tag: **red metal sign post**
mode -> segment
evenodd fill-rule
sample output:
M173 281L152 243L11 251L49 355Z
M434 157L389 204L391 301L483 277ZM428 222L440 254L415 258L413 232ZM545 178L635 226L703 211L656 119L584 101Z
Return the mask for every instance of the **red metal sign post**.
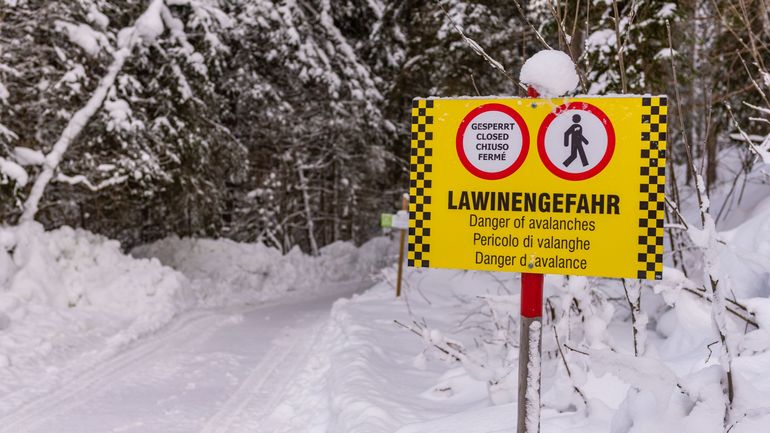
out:
M521 311L518 389L518 410L517 433L539 433L540 421L541 342L542 334L543 289L544 275L533 273L521 273ZM528 96L534 98L540 96L534 88L529 87Z
M518 390L518 433L539 433L540 406L540 362L542 327L543 283L545 275L532 273L521 273L521 312Z

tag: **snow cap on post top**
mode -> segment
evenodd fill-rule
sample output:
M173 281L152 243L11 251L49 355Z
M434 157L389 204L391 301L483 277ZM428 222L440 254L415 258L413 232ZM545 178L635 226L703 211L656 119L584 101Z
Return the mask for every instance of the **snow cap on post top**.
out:
M542 50L534 55L526 61L521 70L519 78L521 82L533 87L541 96L547 98L561 96L575 89L579 83L579 79L574 64L569 56L564 52L557 50Z

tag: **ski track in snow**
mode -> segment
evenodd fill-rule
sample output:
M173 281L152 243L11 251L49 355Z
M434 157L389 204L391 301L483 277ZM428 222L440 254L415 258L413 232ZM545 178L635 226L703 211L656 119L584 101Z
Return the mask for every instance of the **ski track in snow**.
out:
M216 414L212 416L201 431L201 433L226 433L232 431L253 431L275 408L285 395L292 378L295 377L307 358L321 330L321 326L316 326L312 333L304 333L300 330L295 330L286 338L292 342L288 344L284 341L278 341L260 363L253 370L248 377ZM261 404L255 404L255 397L261 394L271 394L268 400ZM321 316L311 322L316 324Z
M46 380L0 399L0 433L164 432L209 433L260 432L266 420L287 396L291 384L311 358L313 348L321 337L331 306L337 298L355 293L360 287L345 285L321 294L247 307L195 311L182 316L165 330L137 342L130 348L94 366L72 374L59 385Z
M0 418L0 432L15 433L30 431L52 418L88 401L93 397L91 390L101 387L109 386L110 382L126 374L128 370L141 368L140 361L147 361L155 353L165 348L173 341L188 341L205 339L219 326L223 324L225 316L210 313L196 312L173 324L171 329L125 352L120 354L61 385L58 389L39 398L28 402L17 408L8 410L7 404L15 395L10 395L0 401L0 407L9 412ZM209 331L201 333L201 329L206 329Z

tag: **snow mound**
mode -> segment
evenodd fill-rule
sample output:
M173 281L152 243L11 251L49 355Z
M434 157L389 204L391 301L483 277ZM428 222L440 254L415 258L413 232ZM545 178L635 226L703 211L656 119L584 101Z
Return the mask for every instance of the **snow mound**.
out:
M170 323L174 318L195 308L245 304L320 291L324 283L368 281L372 274L392 261L397 244L387 238L376 238L359 247L347 242L334 243L322 249L319 257L309 257L296 248L287 254L261 244L247 244L226 240L169 238L135 250L133 257L124 253L119 242L83 230L66 227L47 232L39 223L27 223L19 226L0 226L0 397L27 387L41 377L41 371L50 380L60 379L70 371L81 371L125 349L135 341L155 333Z
M123 254L119 243L89 232L66 227L48 232L37 222L11 227L0 226L0 384L0 393L9 392L23 386L30 377L40 377L41 368L52 374L51 367L77 361L78 355L86 352L94 354L93 360L113 353L136 339L160 329L179 313L193 305L194 298L185 291L186 279L182 274L162 265L156 260L136 259Z
M569 56L564 52L557 50L542 50L534 55L526 61L521 70L520 75L520 81L533 87L543 97L555 97L563 95L572 91L577 87L579 80L574 64Z
M24 317L21 311L28 305L38 305L61 310L84 308L102 311L126 318L141 318L146 320L159 314L165 318L173 317L174 310L188 303L181 291L185 279L183 275L162 265L156 260L135 259L126 255L121 251L119 242L82 230L77 230L67 227L47 232L38 223L29 223L16 227L0 228L0 282L3 290L0 294L0 312L11 316Z
M67 34L69 41L78 46L90 56L94 57L98 55L103 47L109 47L109 41L105 35L95 30L87 24L75 24L64 21L58 20L55 23L56 30Z
M308 256L296 247L284 255L279 250L260 243L241 243L226 239L201 239L170 237L132 250L133 256L146 258L154 257L164 264L180 271L188 277L200 302L210 306L217 306L239 303L257 302L276 298L290 292L311 292L328 282L339 282L364 279L387 264L394 249L394 244L390 239L382 237L372 239L359 248L348 242L335 242L321 249L318 257Z

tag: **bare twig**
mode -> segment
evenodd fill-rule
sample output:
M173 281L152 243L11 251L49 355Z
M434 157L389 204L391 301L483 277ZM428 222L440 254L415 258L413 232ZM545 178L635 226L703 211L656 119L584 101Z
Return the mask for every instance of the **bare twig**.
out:
M689 227L686 221L679 211L678 206L675 205L677 204L672 203L670 199L667 197L665 197L665 202L674 213L677 217L682 225L684 225L685 229L689 229Z
M468 74L470 75L471 82L475 91L477 96L481 96L481 95L475 81L474 77L472 73Z
M531 28L539 42L547 49L552 50L553 48L547 43L542 35L533 24L529 21L523 8L518 0L513 0L514 4L521 15L521 16L529 26Z
M685 149L689 169L693 178L697 178L697 175L692 154L692 149L685 133L686 129L684 122L684 118L681 106L681 96L679 90L679 86L674 56L669 56L671 65L674 84L677 111ZM667 36L668 38L669 48L673 53L673 46L671 34L671 30L669 21L666 21ZM703 209L704 200L700 188L696 188L698 202L700 209ZM701 223L705 226L705 215L701 212Z
M555 325L552 325L559 353L566 371L571 382L572 386L574 390L580 397L583 401L585 407L587 407L588 403L584 393L576 384L573 377L572 373L562 349L562 345L559 339L559 336Z
M630 295L626 284L626 280L623 278L621 280L625 293L628 304L631 311L633 342L634 355L638 357L639 356L638 337L637 320L637 316L640 312L641 292L635 300L632 300Z
M567 35L566 30L559 11L554 7L553 3L549 2L549 5L555 21L557 24L557 31L559 36L560 42L563 41L567 49L567 53L570 57L572 61L576 66L576 70L581 84L582 91L587 93L587 81L584 73L580 67L579 69L578 61L574 54L571 41L573 35Z
M444 5L440 3L440 0L435 0L435 2L441 9L447 19L466 44L477 54L483 58L488 64L501 73L507 78L516 86L525 91L527 90L527 87L516 79L509 73L505 69L502 64L497 61L487 54L485 50L474 40L466 36L463 30L452 18L449 14Z
M587 352L576 349L572 347L565 343L563 346L570 350L574 352L579 353L586 356L590 356L591 355Z
M406 329L419 336L422 338L424 337L423 333L416 329L410 326L406 325L402 323L397 320L394 320L394 323L405 329ZM434 344L432 346L446 355L452 357L456 361L460 362L462 360L458 356L452 353L447 349Z
M617 55L619 66L621 81L622 94L628 93L627 92L626 73L625 68L623 50L623 46L620 31L620 17L619 13L617 0L613 0L614 21L615 27L616 39L617 51Z

